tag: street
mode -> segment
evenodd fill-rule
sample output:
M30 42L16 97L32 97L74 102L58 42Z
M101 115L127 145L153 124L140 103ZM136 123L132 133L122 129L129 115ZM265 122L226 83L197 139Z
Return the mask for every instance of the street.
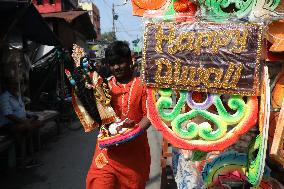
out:
M72 131L64 128L63 131L59 136L55 136L43 145L42 149L38 156L43 165L37 168L33 168L24 170L17 170L16 172L3 175L1 175L1 189L85 189L85 178L92 160L93 153L95 148L97 132L84 133L82 129L77 131ZM160 164L161 142L161 135L152 127L148 129L148 136L151 149L151 153L152 159L150 179L147 185L147 189L156 189L160 188Z

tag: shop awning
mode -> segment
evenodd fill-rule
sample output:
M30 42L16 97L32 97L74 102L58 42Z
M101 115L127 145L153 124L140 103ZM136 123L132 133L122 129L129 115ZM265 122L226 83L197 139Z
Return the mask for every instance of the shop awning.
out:
M63 20L69 24L74 30L76 30L82 34L88 39L95 39L96 37L96 33L94 29L94 27L91 21L87 11L65 11L67 12L52 13L42 14L43 17L48 20L52 20L59 19Z
M41 15L45 18L60 18L65 20L66 22L71 23L73 22L73 20L86 13L86 11L65 11L65 12L49 13L43 14Z
M54 34L33 4L29 3L22 3L11 1L0 1L0 36L3 40L13 29L19 30L22 36L41 44L53 46L56 46L60 44L55 34Z

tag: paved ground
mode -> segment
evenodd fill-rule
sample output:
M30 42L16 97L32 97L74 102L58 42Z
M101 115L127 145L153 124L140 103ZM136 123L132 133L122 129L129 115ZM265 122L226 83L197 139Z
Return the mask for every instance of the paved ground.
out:
M151 126L148 130L148 138L150 146L151 154L151 165L150 178L148 183L146 189L160 189L160 185L161 163L160 158L161 152L161 148L162 138L159 132L152 127Z
M3 189L85 189L85 177L91 162L91 160L96 142L96 132L90 133L85 133L81 130L77 131L71 131L65 129L60 136L56 137L53 136L53 139L44 145L39 155L39 159L44 163L41 167L21 171L17 170L16 172L6 173L5 174L0 172L0 188ZM161 142L161 135L151 127L148 131L149 140L151 145L151 149L152 161L150 179L146 189L160 189L160 164Z

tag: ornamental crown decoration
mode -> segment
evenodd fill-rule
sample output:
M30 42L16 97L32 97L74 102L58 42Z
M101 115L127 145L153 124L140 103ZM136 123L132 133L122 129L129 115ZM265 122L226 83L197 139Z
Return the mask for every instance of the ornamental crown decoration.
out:
M76 44L73 44L72 55L71 55L73 59L76 66L76 67L80 66L80 61L81 57L85 56L86 54L85 50L81 47Z

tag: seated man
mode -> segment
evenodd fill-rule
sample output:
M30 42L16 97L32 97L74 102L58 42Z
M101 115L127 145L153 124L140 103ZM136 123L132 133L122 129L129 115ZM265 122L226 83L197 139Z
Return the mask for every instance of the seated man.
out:
M21 97L19 90L19 83L15 81L9 80L5 80L4 91L0 96L0 135L10 135L15 139L17 148L19 155L22 159L21 164L25 164L24 162L26 159L26 147L28 147L28 150L31 156L33 156L33 137L38 135L38 129L41 125L41 123L35 119L37 119L36 117L27 115L24 104Z

